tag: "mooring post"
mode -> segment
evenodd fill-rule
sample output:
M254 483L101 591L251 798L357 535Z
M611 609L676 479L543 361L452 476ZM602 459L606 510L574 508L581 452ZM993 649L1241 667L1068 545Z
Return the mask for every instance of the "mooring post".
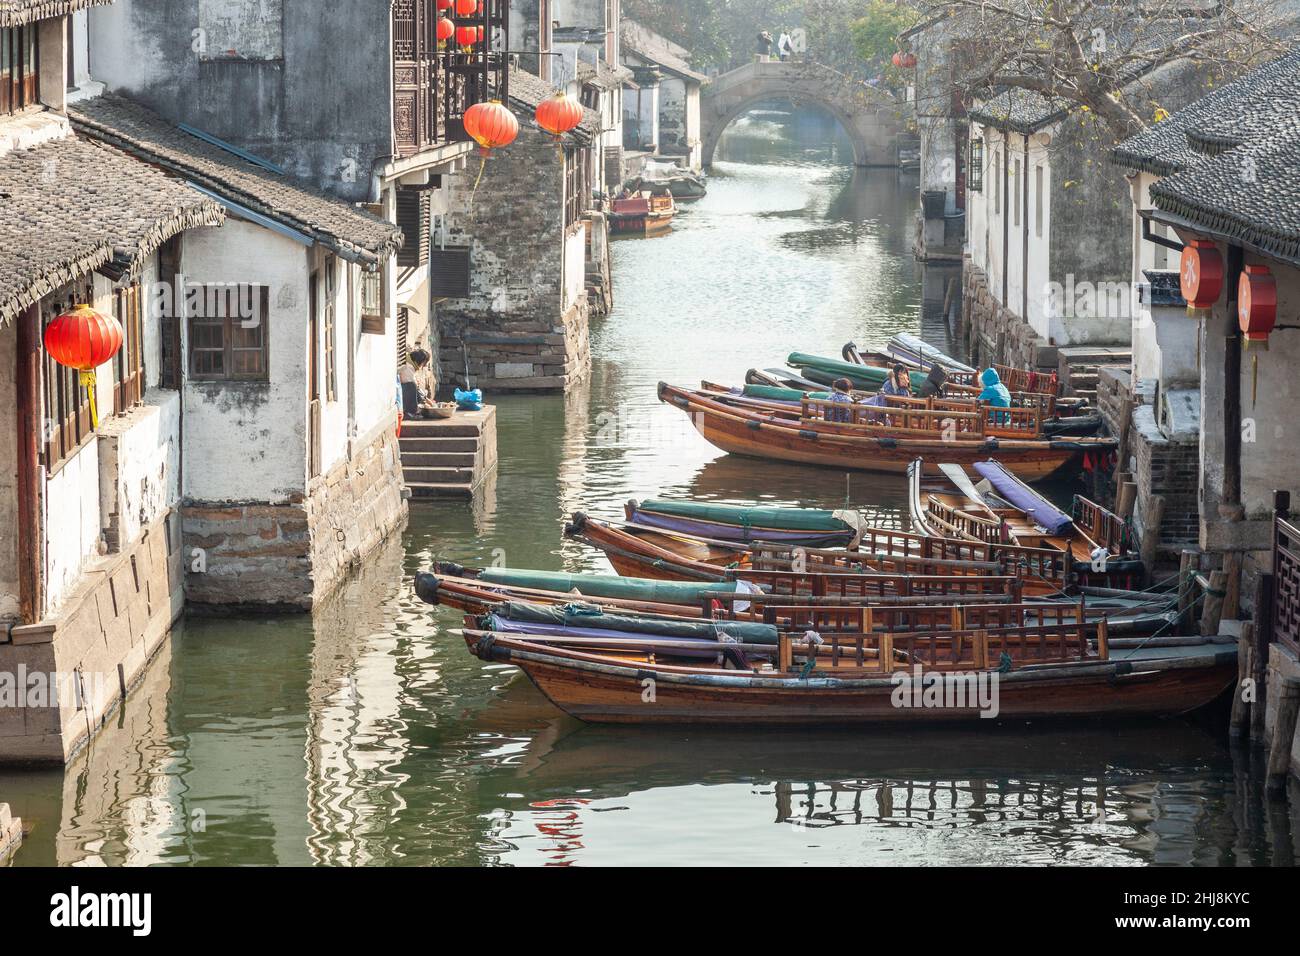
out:
M1188 634L1190 627L1192 611L1194 606L1195 582L1195 577L1198 558L1198 552L1193 549L1185 549L1181 552L1180 559L1178 594L1178 610L1179 614L1178 627L1179 634Z
M1144 517L1140 556L1144 566L1146 582L1148 586L1153 582L1154 569L1165 509L1165 498L1161 495L1152 495L1148 503L1147 512Z
M1217 635L1219 631L1224 603L1227 575L1223 570L1211 572L1209 577L1200 629L1201 636L1208 637Z
M1272 737L1269 744L1266 782L1268 790L1279 790L1284 788L1290 770L1291 756L1294 747L1297 717L1300 712L1300 679L1285 676L1278 682L1278 698Z
M1265 720L1268 693L1267 678L1269 650L1272 639L1272 609L1274 580L1272 574L1259 574L1256 583L1254 602L1255 623L1251 659L1255 691L1255 699L1251 706L1250 731L1251 740L1262 745L1265 739Z
M1246 686L1253 674L1252 656L1255 626L1253 622L1245 622L1241 629L1238 641L1238 676L1233 695L1229 730L1232 737L1237 738L1249 736L1251 712L1251 703L1245 699Z

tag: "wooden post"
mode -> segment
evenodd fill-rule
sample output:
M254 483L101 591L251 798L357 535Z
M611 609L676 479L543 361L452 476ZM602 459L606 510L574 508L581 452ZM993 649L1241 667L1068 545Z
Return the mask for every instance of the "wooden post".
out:
M1222 619L1237 620L1240 615L1240 591L1243 557L1240 552L1229 552L1224 556L1225 590L1222 611Z
M1101 661L1105 661L1109 660L1109 650L1108 619L1103 616L1098 625L1097 635L1098 655Z
M1201 635L1206 637L1218 635L1223 610L1227 576L1225 572L1220 570L1211 573L1208 582L1200 628Z
M1191 615L1194 604L1194 576L1199 553L1192 549L1184 549L1181 554L1180 559L1178 594L1178 608L1179 614L1178 633L1187 634L1191 619Z
M1165 508L1165 498L1161 495L1151 495L1145 519L1140 552L1145 571L1146 582L1149 586L1153 579L1154 569Z
M786 673L793 669L793 661L792 642L791 637L787 634L781 633L778 638L778 667L781 672Z
M1256 698L1251 707L1250 732L1251 740L1262 744L1265 739L1265 717L1267 706L1267 678L1269 647L1272 642L1272 612L1274 581L1273 574L1260 574L1257 579L1255 593L1255 623L1251 656L1252 676L1255 681Z
M879 648L879 660L882 672L889 673L893 667L893 637L892 632L886 631L881 634Z
M1122 520L1127 521L1131 519L1136 502L1137 488L1136 482L1126 478L1120 483L1117 495L1116 514Z
M1232 737L1243 737L1249 734L1251 704L1244 699L1245 683L1252 677L1253 671L1252 658L1255 624L1247 621L1242 627L1238 643L1238 678L1233 693L1229 731Z
M1295 739L1297 716L1300 711L1300 679L1286 677L1280 679L1278 687L1279 692L1273 733L1268 752L1266 785L1269 790L1283 789L1290 769L1291 757Z
M41 417L41 338L39 306L31 306L18 318L16 368L17 431L18 567L21 621L25 624L36 624L43 615L45 602L43 572L44 541L40 495L40 448L45 444L45 430Z

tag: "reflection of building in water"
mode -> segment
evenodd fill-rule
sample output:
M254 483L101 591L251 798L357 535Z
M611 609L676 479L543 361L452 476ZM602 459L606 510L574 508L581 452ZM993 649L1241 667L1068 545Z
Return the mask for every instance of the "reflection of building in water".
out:
M311 672L307 690L307 719L306 735L308 848L312 862L333 865L365 865L385 862L385 831L394 813L403 806L397 790L407 777L393 768L407 755L409 746L401 705L406 683L399 671L403 658L396 653L400 637L393 625L393 606L403 582L403 549L400 539L388 541L341 590L314 615L315 639L311 651Z

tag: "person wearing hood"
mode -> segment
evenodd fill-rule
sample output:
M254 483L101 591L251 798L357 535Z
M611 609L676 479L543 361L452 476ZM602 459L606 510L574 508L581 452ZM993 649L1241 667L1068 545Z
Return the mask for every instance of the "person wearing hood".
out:
M988 403L991 407L1000 408L1008 408L1012 405L1009 390L1002 384L996 369L989 367L981 374L980 380L984 387L979 396L979 401ZM996 424L1005 424L1010 417L1006 415L994 415L990 420Z

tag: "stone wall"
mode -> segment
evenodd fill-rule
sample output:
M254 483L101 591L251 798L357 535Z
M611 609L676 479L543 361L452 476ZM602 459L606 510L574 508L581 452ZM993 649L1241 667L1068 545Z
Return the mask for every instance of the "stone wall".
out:
M489 392L507 390L562 390L587 377L590 365L588 330L590 308L586 294L566 295L566 270L577 270L578 290L585 289L585 256L575 240L584 223L565 228L563 156L552 137L534 129L522 129L515 144L490 156L477 192L461 189L454 200L450 243L471 246L471 288L469 298L445 300L438 308L439 380L447 390L465 380L466 357L473 384Z
M1130 447L1135 460L1135 472L1138 489L1134 523L1141 537L1147 534L1147 517L1152 496L1159 495L1166 500L1157 553L1164 559L1174 559L1183 548L1197 548L1199 535L1199 443L1171 441L1159 429L1152 404L1143 404L1134 409L1130 435Z
M24 689L20 706L0 706L0 761L8 763L64 763L95 734L144 674L147 663L160 648L184 607L178 521L173 511L146 527L122 553L88 564L75 589L62 600L57 614L36 624L12 628L7 643L0 643L0 678L6 678L10 690Z
M996 362L1050 372L1056 370L1058 362L1058 350L1035 332L1031 326L1015 313L1001 304L989 286L986 274L967 258L963 263L962 286L963 290L961 333L973 365L988 365Z
M186 563L186 598L194 604L224 611L255 610L308 611L334 588L350 568L356 566L377 544L402 526L406 512L394 417L382 423L376 433L358 443L360 451L308 485L308 493L277 504L228 502L186 502L183 508L184 548Z

